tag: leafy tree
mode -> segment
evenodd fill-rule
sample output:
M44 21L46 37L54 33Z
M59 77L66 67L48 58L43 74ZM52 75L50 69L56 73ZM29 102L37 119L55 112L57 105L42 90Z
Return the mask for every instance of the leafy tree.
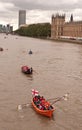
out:
M52 36L51 35L51 27L50 23L39 23L37 24L32 24L26 27L22 27L15 31L15 33L20 34L18 35L25 36L33 37L44 38Z

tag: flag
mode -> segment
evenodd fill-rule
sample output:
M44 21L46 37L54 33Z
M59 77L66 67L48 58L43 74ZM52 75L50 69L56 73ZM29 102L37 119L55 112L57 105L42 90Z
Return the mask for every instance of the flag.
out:
M32 91L32 95L37 96L38 96L39 92L37 90L33 89L30 91Z

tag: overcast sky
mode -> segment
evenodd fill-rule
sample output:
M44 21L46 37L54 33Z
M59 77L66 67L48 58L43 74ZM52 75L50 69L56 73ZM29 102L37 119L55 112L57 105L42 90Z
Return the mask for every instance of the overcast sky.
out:
M66 14L66 20L69 21L71 13L72 14L74 15L74 20L82 20L82 0L0 0L0 24L5 24L3 25L9 24L13 25L15 30L16 29L18 28L18 11L21 9L25 9L26 11L26 23L28 24L42 22L51 22L51 15L54 14L58 13L62 14Z

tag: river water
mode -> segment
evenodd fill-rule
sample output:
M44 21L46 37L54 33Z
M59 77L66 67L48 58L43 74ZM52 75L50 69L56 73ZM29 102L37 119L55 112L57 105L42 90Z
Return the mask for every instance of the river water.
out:
M0 47L3 47L4 51L0 52L0 130L82 130L82 45L78 44L66 43L55 42L44 40L30 38L10 35L6 36L2 34L0 34ZM54 105L56 109L53 114L53 117L50 119L46 117L40 115L35 112L33 108L30 105L26 108L21 109L23 110L18 110L17 107L20 104L30 103L31 97L31 89L33 88L37 90L38 90L40 94L44 96L46 99L51 98L59 97L64 95L65 93L69 93L69 99L66 101L62 101L58 102ZM30 76L24 75L21 71L21 66L23 66L24 65L33 66L34 72L32 76ZM30 49L33 51L33 55L29 55L28 53Z

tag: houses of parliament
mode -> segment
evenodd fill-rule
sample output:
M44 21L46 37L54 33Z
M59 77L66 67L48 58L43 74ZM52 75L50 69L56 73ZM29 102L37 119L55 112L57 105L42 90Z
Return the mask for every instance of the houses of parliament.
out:
M72 38L77 37L82 37L82 21L74 21L73 19L73 15L71 15L70 20L69 22L65 22L65 15L61 15L57 14L54 16L53 14L52 16L51 31L51 39L56 39L64 37L74 37Z

